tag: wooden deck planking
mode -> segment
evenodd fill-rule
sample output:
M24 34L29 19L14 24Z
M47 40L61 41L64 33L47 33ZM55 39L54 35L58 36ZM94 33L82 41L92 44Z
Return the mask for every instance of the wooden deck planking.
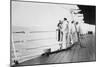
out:
M61 53L61 56L57 57L59 58L55 60L57 61L54 62L59 63L60 63L60 62L64 57L64 55L65 57L68 52L64 51L62 55Z
M75 48L67 51L66 50L66 55L59 61L60 63L67 62L71 62L71 60L75 50Z
M57 63L55 61L59 59L59 55L60 57L62 53L63 55L63 52L58 52L60 53L55 53L55 56L48 60L47 63Z

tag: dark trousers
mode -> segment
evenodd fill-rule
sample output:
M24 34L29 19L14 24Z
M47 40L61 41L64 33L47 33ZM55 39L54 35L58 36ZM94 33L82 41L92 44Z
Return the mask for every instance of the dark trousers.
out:
M59 30L58 31L58 41L62 41L63 39L63 32Z
M58 41L61 42L63 41L63 33L59 28L58 33ZM59 43L60 49L62 49L62 43Z

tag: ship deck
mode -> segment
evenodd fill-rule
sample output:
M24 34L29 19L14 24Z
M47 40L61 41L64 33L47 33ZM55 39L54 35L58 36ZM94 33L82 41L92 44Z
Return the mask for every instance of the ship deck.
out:
M57 63L67 63L72 62L70 63L77 62L82 62L95 61L96 59L96 41L95 43L96 39L95 41L95 35L84 35L86 36L81 36L81 40L80 38L81 42L81 45L85 46L82 48L80 47L79 43L75 43L73 47L70 49L64 50L50 54L49 56L42 56L26 61L19 64L20 65L29 65L30 67L30 65L45 64L50 64L54 63L52 64Z

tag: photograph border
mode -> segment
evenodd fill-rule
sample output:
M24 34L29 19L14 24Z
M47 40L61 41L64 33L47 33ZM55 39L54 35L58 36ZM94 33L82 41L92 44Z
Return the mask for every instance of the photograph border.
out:
M63 3L52 2L48 2L36 1L28 1L24 0L26 1L20 0L10 0L10 67L11 65L11 61L12 63L11 58L11 51L12 45L11 47L12 41L12 1L21 2L25 2L38 3L51 4L56 4L69 5L76 5L89 6L94 6L95 8L95 12L96 10L96 5L91 5L81 4L77 4ZM92 62L96 62L96 58L95 61L82 61L74 62L70 62L56 63L50 63L44 64L40 64L26 65L19 65L22 66L32 66L43 65L47 65L58 64L62 64L75 63L79 63ZM96 43L96 12L95 14L95 45Z

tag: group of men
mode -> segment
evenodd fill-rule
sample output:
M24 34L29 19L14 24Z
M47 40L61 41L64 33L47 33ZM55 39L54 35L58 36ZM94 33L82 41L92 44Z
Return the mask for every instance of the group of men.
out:
M81 47L82 47L80 41L79 35L79 31L77 25L78 27L78 22L72 21L70 22L66 19L68 18L65 18L61 21L60 19L58 25L57 24L58 30L57 28L58 34L58 38L60 49L61 51L61 49L65 49L72 46L74 44L72 43L79 42Z

